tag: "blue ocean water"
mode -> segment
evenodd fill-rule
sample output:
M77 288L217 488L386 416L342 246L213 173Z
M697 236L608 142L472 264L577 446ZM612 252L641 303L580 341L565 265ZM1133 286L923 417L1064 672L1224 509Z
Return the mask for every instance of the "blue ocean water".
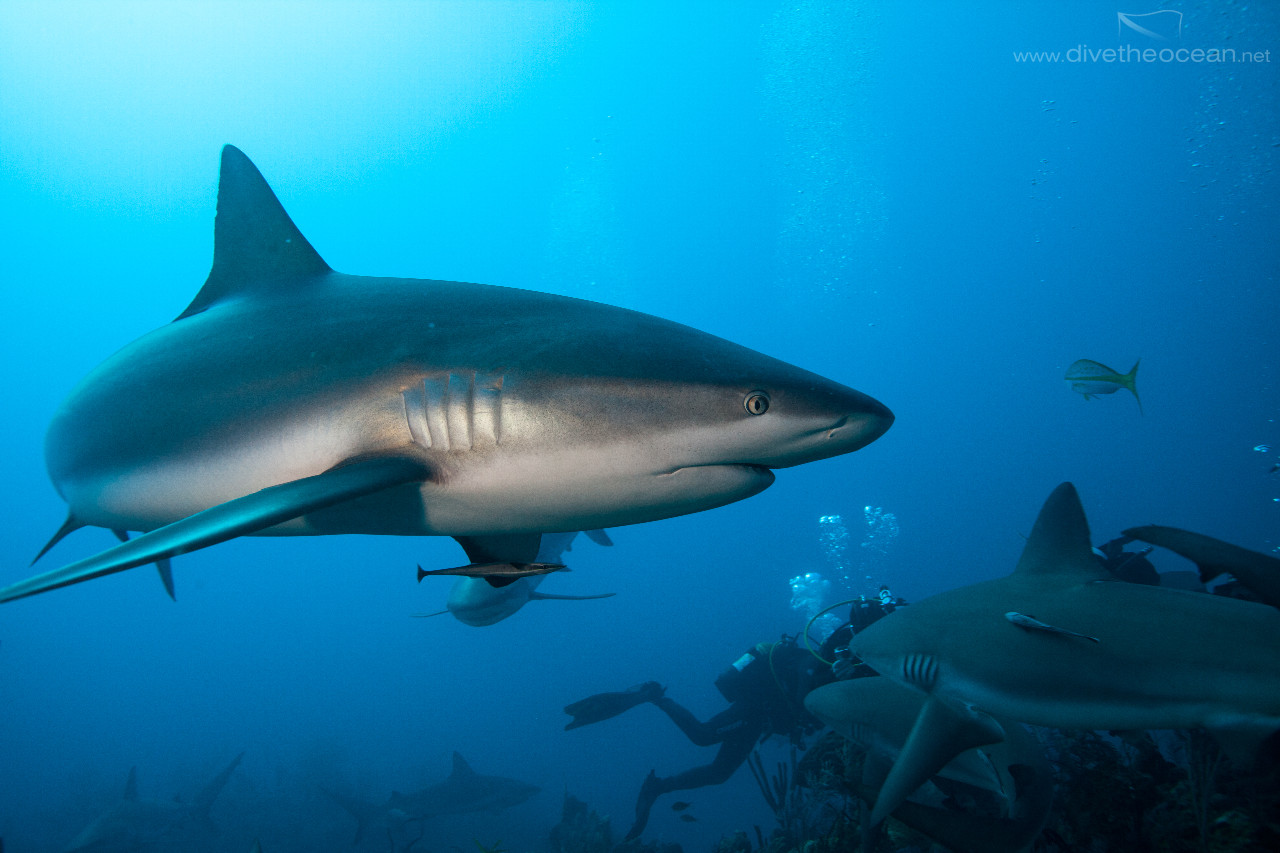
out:
M456 749L478 770L539 783L544 793L512 810L442 822L431 850L501 839L511 851L538 850L568 790L626 829L641 779L708 761L653 709L567 733L562 706L587 694L653 679L703 717L724 705L711 680L750 645L802 629L789 580L816 571L854 595L886 583L908 600L1011 571L1041 500L1063 479L1078 485L1098 541L1143 522L1189 527L1264 552L1280 546L1280 386L1278 205L1280 12L1265 3L1172 3L1182 27L1161 41L1118 24L1116 5L798 3L596 5L565 3L0 3L0 167L4 416L3 583L15 581L66 514L43 469L42 440L50 416L75 382L114 350L179 314L209 272L219 147L232 142L253 158L311 244L338 271L501 284L594 299L678 320L829 376L882 400L898 417L885 437L855 454L784 471L766 493L719 510L613 531L613 549L579 543L568 575L548 579L547 592L618 594L604 601L534 603L511 619L483 630L411 614L442 609L449 583L415 582L414 565L456 565L461 553L450 540L355 537L237 540L175 560L178 602L169 602L151 569L137 569L0 608L0 835L12 851L56 851L120 792L133 765L144 797L188 799L238 751L246 756L214 813L225 849L346 850L354 822L315 791L337 783L374 799L443 779ZM774 820L745 770L724 786L692 792L698 822L682 822L660 802L645 837L703 852L725 833ZM1126 392L1085 402L1061 377L1081 357L1126 370L1139 358L1144 416ZM1124 48L1234 49L1236 62L1116 60L1097 51ZM108 531L78 531L45 558L50 568L108 547ZM820 519L839 514L848 529L849 565L835 567ZM898 534L872 547L875 517L892 514ZM1185 568L1173 556L1156 555L1160 570Z

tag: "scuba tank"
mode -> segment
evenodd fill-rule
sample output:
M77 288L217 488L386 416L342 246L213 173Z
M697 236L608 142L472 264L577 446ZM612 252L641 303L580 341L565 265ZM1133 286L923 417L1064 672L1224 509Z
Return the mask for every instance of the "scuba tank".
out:
M716 677L714 684L723 697L732 704L740 701L763 685L770 676L768 669L768 659L774 645L773 643L759 643L742 655Z

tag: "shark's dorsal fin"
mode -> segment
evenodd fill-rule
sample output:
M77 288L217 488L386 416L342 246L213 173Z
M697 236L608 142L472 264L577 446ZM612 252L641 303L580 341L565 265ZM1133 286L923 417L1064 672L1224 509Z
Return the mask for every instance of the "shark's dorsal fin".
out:
M130 769L126 782L123 798L126 801L138 801L138 795L136 773L136 765Z
M1081 582L1107 576L1093 555L1088 523L1076 489L1070 482L1064 482L1054 489L1042 507L1015 570L1015 574L1040 574L1078 577Z
M453 754L453 765L451 777L456 779L476 776L475 772L461 755L456 750Z
M296 227L257 168L239 149L227 144L222 150L214 243L214 260L208 279L193 301L177 319L197 314L225 299L254 294L264 294L294 288L317 276L332 271Z

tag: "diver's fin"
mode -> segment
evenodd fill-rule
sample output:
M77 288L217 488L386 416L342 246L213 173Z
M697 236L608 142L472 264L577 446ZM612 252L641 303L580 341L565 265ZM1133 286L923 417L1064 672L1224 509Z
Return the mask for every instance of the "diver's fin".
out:
M616 593L612 593L581 595L573 595L545 593L535 590L529 594L530 600L591 600L607 598L616 595Z
M147 533L88 558L0 589L0 602L10 601L196 550L243 535L254 533L325 507L402 484L425 479L428 471L419 461L398 457L378 457L348 464L317 475L274 486L231 500Z
M612 718L640 704L662 698L663 688L655 682L647 682L622 691L596 694L565 706L564 712L574 718L565 727L566 731Z
M62 525L39 552L29 565L33 565L61 540L74 531L87 525L75 518L73 514L69 512L67 517Z
M171 600L176 601L175 587L172 572L172 564L170 558L161 558L155 563L163 586ZM122 542L130 541L128 531L119 529L113 529L114 535Z
M961 705L944 701L931 694L926 700L907 739L879 793L869 822L870 828L876 827L915 790L959 754L971 748L999 742L1005 738L1003 728L992 717Z
M199 313L224 300L252 295L262 295L291 290L331 270L294 224L257 168L239 149L227 144L222 150L214 238L214 259L208 279L194 299L177 319L182 319Z
M1280 609L1280 559L1234 545L1208 536L1177 528L1154 525L1125 529L1124 535L1170 550L1196 564L1202 584L1228 572L1266 603Z

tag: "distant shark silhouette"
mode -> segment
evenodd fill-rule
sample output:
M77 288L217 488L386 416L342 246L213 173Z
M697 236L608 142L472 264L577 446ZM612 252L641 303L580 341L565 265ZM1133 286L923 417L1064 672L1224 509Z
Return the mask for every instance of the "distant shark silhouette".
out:
M130 770L122 800L91 823L65 848L64 853L122 853L146 850L158 851L184 849L179 845L194 843L193 839L209 836L215 831L209 817L210 809L241 760L242 753L213 779L190 804L173 801L141 800L138 795L135 767Z
M386 824L389 830L413 821L422 821L433 817L484 811L497 812L525 802L541 791L539 787L510 778L478 774L472 769L461 755L454 751L452 772L446 780L409 794L393 792L387 802L381 806L325 791L358 821L354 843L358 843L369 827L379 823Z
M1205 728L1216 736L1235 762L1247 763L1260 742L1280 728L1280 612L1266 605L1193 592L1112 580L1092 555L1087 521L1074 486L1064 482L1048 496L1013 575L945 592L897 611L854 636L850 648L879 673L929 695L872 815L878 824L915 785L893 775L932 776L947 752L999 742L1006 734L998 718L1058 728L1124 730Z
M924 769L902 768L894 780L911 784L924 772L931 773L905 793L890 791L886 796L899 802L892 812L895 817L957 853L1013 853L1029 847L1047 822L1053 794L1052 770L1039 743L1019 724L1003 723L1006 740L977 749L941 742L940 755L916 755L908 760L925 759ZM874 803L884 788L926 699L925 695L881 676L834 682L808 693L804 706L824 723L865 750L860 793ZM927 780L931 777L987 792L992 814L950 807L946 794Z
M70 514L47 548L83 525L144 534L107 551L0 590L3 602L175 556L243 535L381 534L454 536L474 563L530 563L544 532L593 529L652 521L718 507L759 493L774 481L774 470L852 452L879 437L893 421L889 409L862 393L723 339L646 314L566 297L479 284L345 275L331 270L294 225L257 169L237 148L222 151L212 271L200 292L175 321L126 346L83 379L55 414L45 442L48 471ZM758 338L770 328L766 319L743 330Z
M538 588L546 574L518 579L509 585L494 587L483 579L463 577L456 580L447 599L446 610L429 614L414 614L415 616L430 617L450 613L460 622L475 627L489 626L512 616L531 600L588 600L612 597L614 593L575 595L542 593ZM577 535L573 533L543 534L536 562L559 563ZM611 546L612 541L604 530L584 531L590 539L600 545Z

